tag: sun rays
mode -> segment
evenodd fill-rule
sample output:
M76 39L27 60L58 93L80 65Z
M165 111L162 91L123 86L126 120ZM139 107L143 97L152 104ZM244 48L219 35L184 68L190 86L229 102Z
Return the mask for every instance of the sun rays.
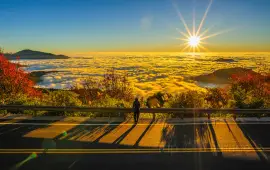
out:
M198 28L196 30L195 14L195 10L193 10L193 14L192 29L189 28L187 24L176 3L173 3L174 6L176 10L178 17L179 15L180 20L184 26L186 32L182 32L184 31L180 30L177 28L177 31L183 36L179 38L176 38L182 41L183 41L183 46L182 52L185 51L192 52L209 51L205 46L205 44L208 44L204 41L208 39L224 33L229 31L231 30L225 30L214 33L209 33L210 29L210 28L205 29L202 33L202 30L203 26L211 7L213 2L213 0L210 0L210 1L203 16L201 21L199 24Z

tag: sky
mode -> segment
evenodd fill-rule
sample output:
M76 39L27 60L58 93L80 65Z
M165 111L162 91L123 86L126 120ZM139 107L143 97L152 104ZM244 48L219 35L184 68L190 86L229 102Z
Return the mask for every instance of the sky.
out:
M192 29L192 25L193 11L195 11L195 21L197 29L210 0L0 0L0 46L7 52L14 52L25 49L30 49L70 55L80 55L95 52L181 52L183 49L183 41L178 38L184 38L179 32L179 30L186 32L185 28L178 15L177 10L173 4L175 4L181 13L190 29ZM209 11L201 31L211 28L207 33L208 35L226 30L230 30L214 37L207 39L205 46L208 52L270 52L270 12L269 8L270 4L270 0L214 0Z

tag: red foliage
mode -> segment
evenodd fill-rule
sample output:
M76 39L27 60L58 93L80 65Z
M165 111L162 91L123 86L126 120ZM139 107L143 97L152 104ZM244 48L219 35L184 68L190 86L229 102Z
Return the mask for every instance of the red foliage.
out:
M5 58L3 54L0 53L0 93L2 93L12 95L19 93L23 93L28 95L30 96L37 97L41 96L41 92L40 92L33 88L34 84L34 82L29 79L29 75L17 66L19 65L10 62Z
M255 73L245 73L247 74L237 75L232 75L232 86L235 87L237 86L240 87L246 91L254 91L256 96L260 96L270 95L270 74L266 75L262 75L258 73L254 74Z

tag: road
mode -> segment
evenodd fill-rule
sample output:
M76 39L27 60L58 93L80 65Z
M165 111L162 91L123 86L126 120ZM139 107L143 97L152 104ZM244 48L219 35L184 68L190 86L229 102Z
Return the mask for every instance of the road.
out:
M198 122L167 122L161 119L151 120L142 120L135 126L132 121L116 122L94 122L82 120L83 121L67 121L63 118L62 120L31 120L9 119L0 119L0 157L1 169L15 170L20 169L46 170L61 169L81 170L82 169L194 169L198 170L211 169L269 169L270 147L270 122L237 122L229 120Z

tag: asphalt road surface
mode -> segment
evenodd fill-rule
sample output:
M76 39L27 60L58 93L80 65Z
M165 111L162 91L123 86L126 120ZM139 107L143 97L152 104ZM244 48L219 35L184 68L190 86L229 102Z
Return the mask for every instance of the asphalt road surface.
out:
M169 123L159 119L155 120L142 120L136 125L129 121L112 123L104 122L87 122L79 121L73 122L62 120L55 121L41 120L0 120L0 169L15 170L19 169L30 170L54 170L69 169L73 170L92 169L167 169L195 169L193 170L224 169L228 170L235 169L270 169L269 159L270 157L270 122L256 122L242 123L231 121L188 123L179 122Z

